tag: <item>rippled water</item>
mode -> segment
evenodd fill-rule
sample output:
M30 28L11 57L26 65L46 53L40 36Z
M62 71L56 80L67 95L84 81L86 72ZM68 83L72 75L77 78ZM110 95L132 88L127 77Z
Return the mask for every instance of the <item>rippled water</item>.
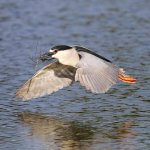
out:
M61 1L57 0L0 0L0 96L0 149L5 150L95 150L150 150L150 0L112 0L78 0L74 1L66 0ZM36 70L30 57L40 53L40 51L47 50L52 46L58 44L66 44L81 45L92 49L96 52L112 60L115 64L125 68L126 71L136 77L139 82L135 85L131 85L119 83L112 88L105 94L94 94L87 92L77 84L46 97L40 98L27 102L17 101L15 98L15 93L18 87L24 83Z

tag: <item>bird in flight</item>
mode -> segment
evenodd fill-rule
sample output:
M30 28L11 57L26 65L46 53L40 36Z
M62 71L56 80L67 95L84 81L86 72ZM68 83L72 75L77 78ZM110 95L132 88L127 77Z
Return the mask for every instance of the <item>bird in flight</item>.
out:
M20 98L23 100L28 100L30 99L39 97L50 94L70 85L75 82L78 82L88 90L92 92L93 93L103 93L107 92L109 88L113 85L119 80L123 82L130 83L136 83L136 79L131 76L125 74L125 72L123 69L116 66L109 60L104 57L99 55L92 51L86 48L78 46L57 45L57 46L52 47L48 52L40 56L39 59L42 61L51 61L49 60L53 59L57 60L53 62L44 67L35 73L32 78L27 81L16 93L16 97Z

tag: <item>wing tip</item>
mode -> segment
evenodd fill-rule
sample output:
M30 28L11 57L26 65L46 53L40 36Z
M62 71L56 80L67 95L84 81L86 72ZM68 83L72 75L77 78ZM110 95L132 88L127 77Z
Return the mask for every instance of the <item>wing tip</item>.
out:
M24 90L22 89L24 88L21 88L17 90L15 95L16 97L16 99L24 101L30 100L32 98L28 96L27 96Z
M16 93L16 98L17 100L21 99L23 101L27 100L26 99L20 91L19 89Z
M23 98L22 97L20 93L20 89L17 90L15 95L17 99Z

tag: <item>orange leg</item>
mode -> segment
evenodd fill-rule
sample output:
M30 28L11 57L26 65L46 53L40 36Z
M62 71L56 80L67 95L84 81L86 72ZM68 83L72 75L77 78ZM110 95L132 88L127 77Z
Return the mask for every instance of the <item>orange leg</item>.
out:
M126 75L122 73L121 75L120 73L118 78L120 81L132 84L136 83L137 80L133 77L128 75Z

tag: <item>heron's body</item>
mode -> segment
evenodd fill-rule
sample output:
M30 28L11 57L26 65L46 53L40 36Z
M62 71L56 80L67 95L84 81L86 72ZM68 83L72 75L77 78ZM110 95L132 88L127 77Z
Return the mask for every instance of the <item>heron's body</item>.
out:
M68 86L74 82L76 81L78 82L88 90L89 90L94 93L104 93L113 85L119 80L129 83L134 83L137 81L132 77L124 74L123 68L119 68L111 63L111 61L85 48L77 46L72 46L61 45L53 47L47 54L39 58L44 61L49 60L49 56L50 57L57 59L57 61L50 64L41 69L17 91L17 97L21 98L25 100L42 96L53 93L62 88Z

